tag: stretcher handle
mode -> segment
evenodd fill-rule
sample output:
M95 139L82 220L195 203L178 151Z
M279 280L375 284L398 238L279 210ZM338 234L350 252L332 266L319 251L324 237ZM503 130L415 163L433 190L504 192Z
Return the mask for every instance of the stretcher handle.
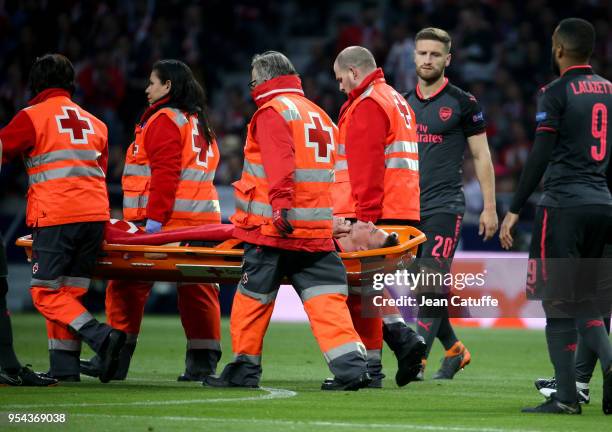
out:
M243 249L219 249L204 247L170 246L131 245L111 244L108 243L103 245L103 251L133 252L136 253L165 253L172 254L181 253L179 254L189 253L201 255L243 256ZM27 248L32 246L32 240L30 235L18 238L15 243L18 246Z
M408 234L408 238L400 242L397 246L352 252L343 252L339 253L340 257L344 259L357 259L370 257L400 254L409 250L414 250L426 240L426 235L415 227L402 225L402 226L379 226L387 232L396 231L400 235L400 239ZM104 251L132 252L145 253L181 253L179 254L190 253L199 255L220 256L232 256L239 257L243 256L243 249L237 249L214 248L204 247L164 246L130 245L108 244L104 244ZM16 239L16 245L23 247L31 247L31 236L24 236ZM226 242L220 244L227 246Z

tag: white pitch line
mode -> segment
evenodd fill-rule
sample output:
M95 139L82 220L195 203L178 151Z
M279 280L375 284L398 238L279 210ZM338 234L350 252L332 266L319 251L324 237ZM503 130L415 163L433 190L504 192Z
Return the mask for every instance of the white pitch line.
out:
M233 398L188 399L182 400L150 400L127 402L74 403L52 404L20 404L6 405L2 408L20 409L23 408L56 408L87 407L118 406L145 406L168 405L178 405L216 403L267 400L291 398L297 395L298 393L290 390L262 387L259 389L268 392L267 394L252 396ZM245 389L243 391L250 391Z
M266 420L262 419L238 419L209 417L157 416L153 417L149 416L92 414L77 414L68 413L67 416L84 417L138 419L197 422L232 423L260 424L263 425L291 427L304 426L330 428L328 427L351 428L363 428L409 430L438 431L461 432L540 432L542 431L531 429L512 429L490 428L467 427L455 426L436 426L417 424L373 423L362 423L323 421Z

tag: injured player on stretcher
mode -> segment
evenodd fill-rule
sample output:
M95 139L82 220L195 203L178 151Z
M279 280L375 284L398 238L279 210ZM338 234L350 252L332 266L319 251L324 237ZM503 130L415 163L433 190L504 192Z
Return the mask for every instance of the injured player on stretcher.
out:
M212 246L216 243L232 238L233 224L210 224L197 227L191 227L169 230L153 234L147 234L143 227L139 227L132 223L121 220L112 219L106 226L105 235L105 242L113 244L127 244L177 246ZM361 221L353 222L344 218L334 217L333 226L334 243L338 252L353 252L395 246L399 244L398 236L395 232L389 233L382 229L378 228L371 222L366 223ZM234 247L240 248L242 244L238 244Z
M175 229L149 234L145 232L144 228L123 220L111 219L105 226L105 242L110 245L176 246L195 247L213 247L232 238L233 224L210 224L194 227L188 227ZM370 222L366 223L359 221L353 223L347 219L334 217L333 224L334 243L338 252L355 252L395 246L399 245L399 235L394 232L389 233ZM81 373L95 377L99 374L96 357L90 360L81 360ZM242 248L242 243L236 243L233 247L238 249ZM112 379L125 379L125 373L121 378L117 377ZM151 253L146 255L156 255L155 253Z

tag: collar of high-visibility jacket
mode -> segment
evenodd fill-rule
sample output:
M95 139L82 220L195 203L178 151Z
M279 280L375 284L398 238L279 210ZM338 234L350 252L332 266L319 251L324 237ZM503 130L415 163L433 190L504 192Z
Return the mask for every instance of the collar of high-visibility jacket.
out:
M382 68L377 68L377 69L365 77L361 84L349 93L349 102L359 97L374 81L379 80L378 82L385 82L384 72L383 72Z
M70 92L64 89L58 88L48 88L39 93L33 98L28 102L28 105L34 105L42 102L50 98L62 96L66 97L71 98Z
M304 96L304 93L301 84L301 80L298 75L283 75L267 81L255 87L251 93L253 99L258 107L259 107L276 97L284 93L296 93Z
M158 110L160 106L165 104L169 102L170 98L171 97L167 96L157 101L150 106L146 110L141 117L140 122L141 125Z

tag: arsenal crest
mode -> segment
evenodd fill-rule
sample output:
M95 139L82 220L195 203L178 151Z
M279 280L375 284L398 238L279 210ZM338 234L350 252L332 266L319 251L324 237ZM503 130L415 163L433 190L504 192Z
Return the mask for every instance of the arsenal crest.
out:
M441 107L439 110L439 116L442 121L447 121L452 115L452 108L448 107Z

